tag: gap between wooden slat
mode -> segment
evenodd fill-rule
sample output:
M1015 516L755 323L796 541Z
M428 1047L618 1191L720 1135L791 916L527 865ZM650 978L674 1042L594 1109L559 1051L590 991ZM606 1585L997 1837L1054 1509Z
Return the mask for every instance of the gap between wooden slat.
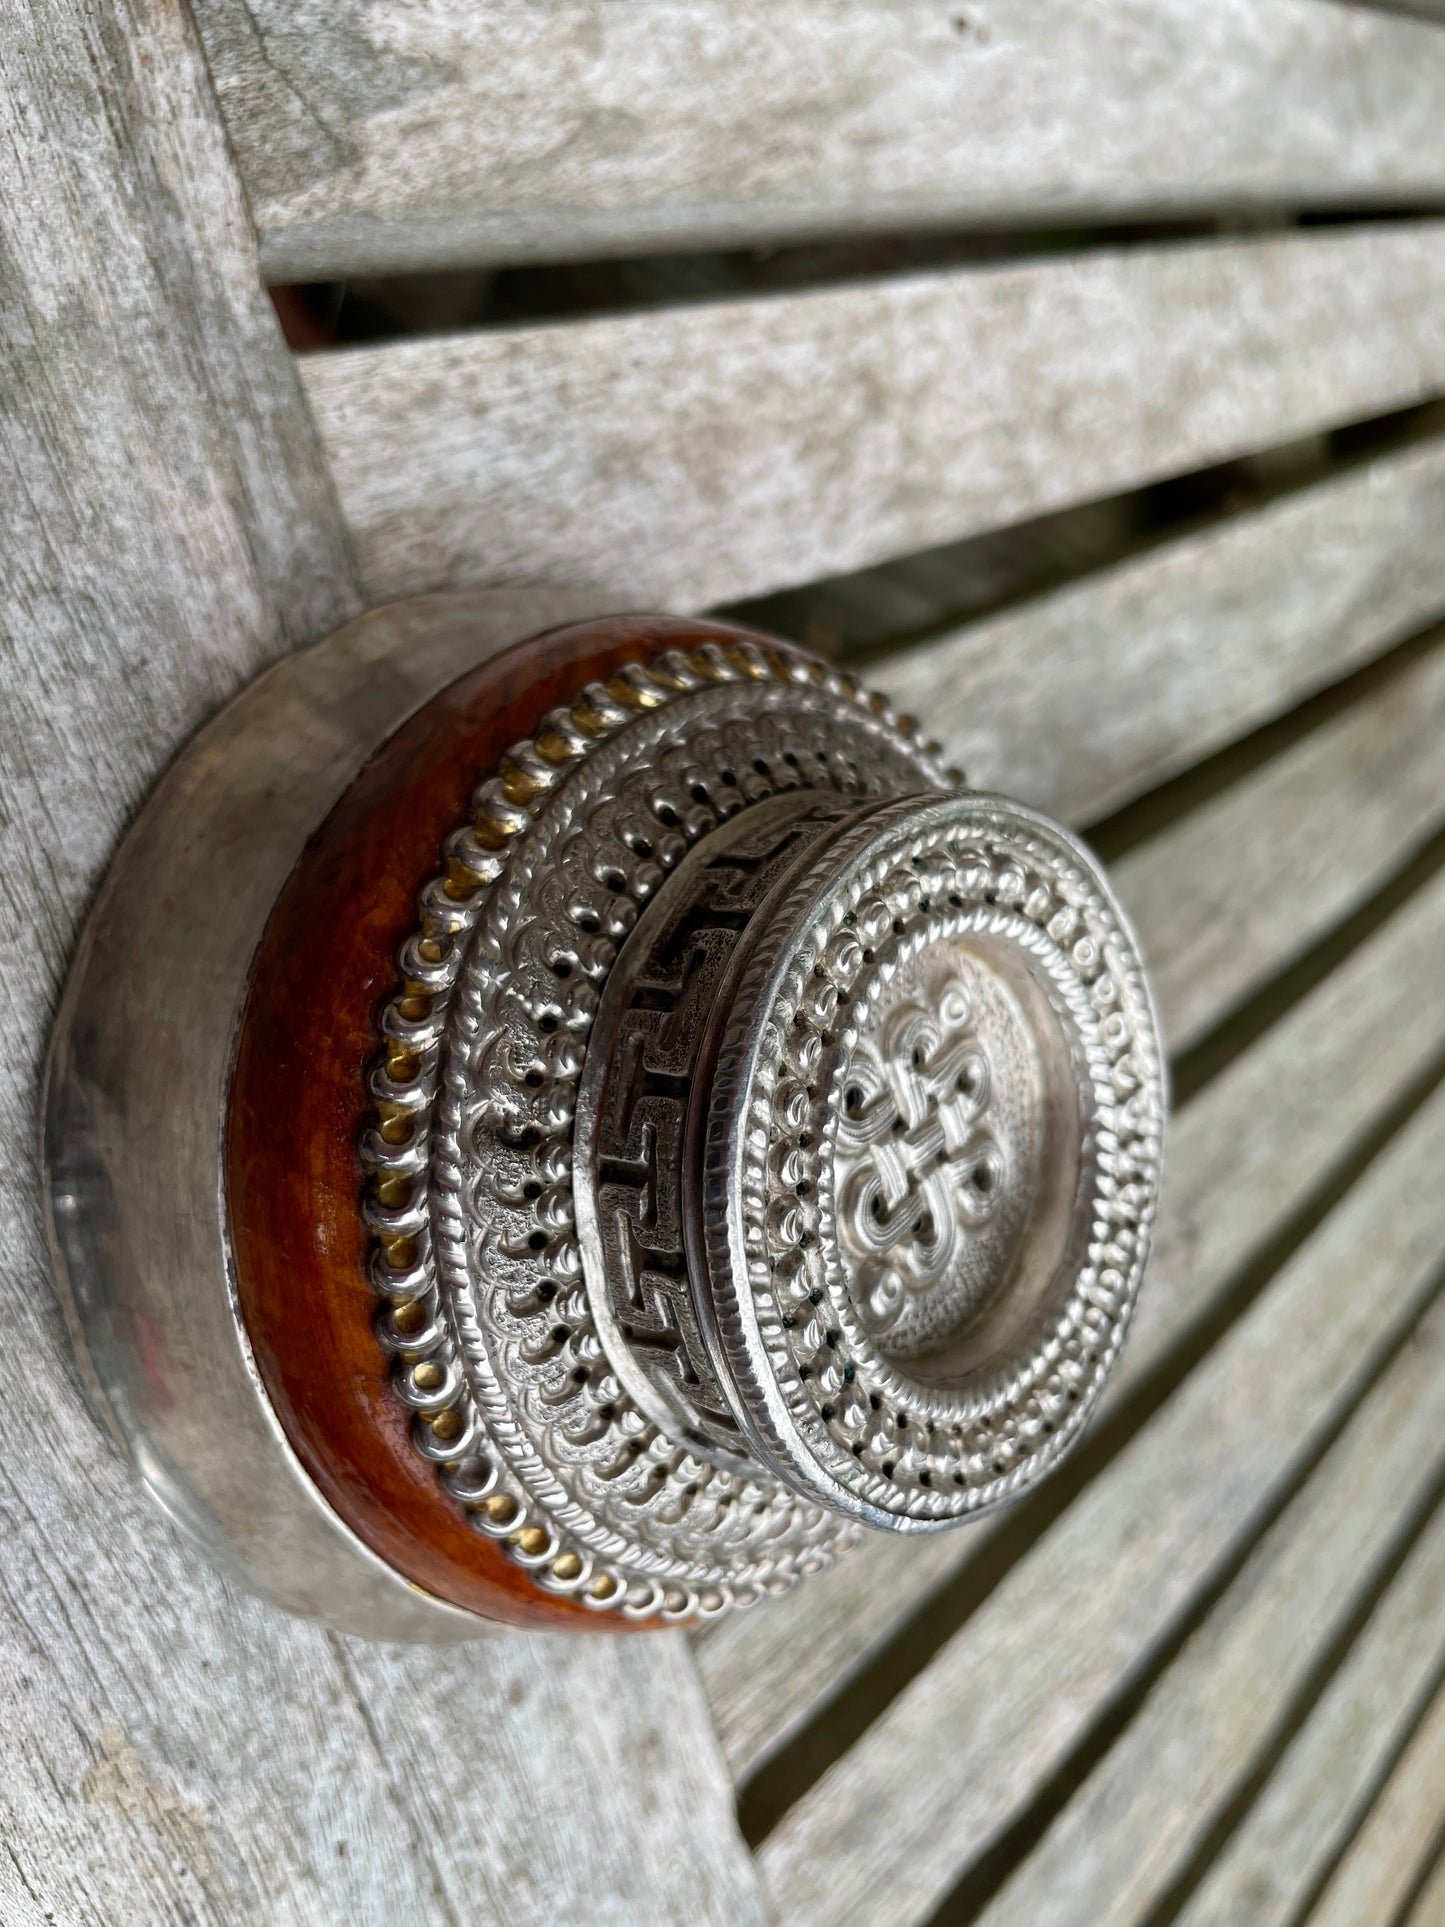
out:
M1144 562L1152 551L1225 530L1232 516L1247 522L1269 508L1348 476L1370 462L1405 453L1408 448L1445 435L1445 402L1427 401L1302 436L1013 524L790 590L725 606L717 614L790 637L871 676L892 656L963 637L971 625L1049 606L1049 597L1082 587L1091 577Z
M1425 1862L1418 1870L1409 1891L1388 1927L1437 1927L1445 1917L1445 1822L1443 1822Z
M1210 854L1191 869L1171 856L1173 831L1166 830L1149 852L1150 877L1192 876L1191 890L1163 894L1170 928L1159 933L1146 921L1143 935L1162 937L1151 958L1171 982L1185 979L1199 932L1214 939L1213 913L1190 914L1208 876L1240 872L1253 890L1268 899L1279 917L1265 944L1278 964L1301 947L1292 932L1326 920L1312 908L1312 891L1299 885L1325 865L1325 894L1332 901L1341 881L1327 868L1333 860L1352 860L1362 869L1394 859L1393 900L1399 900L1399 858L1414 847L1392 848L1389 834L1357 836L1359 799L1338 769L1340 737L1327 732L1302 735L1291 747L1296 760L1265 764L1254 786L1224 793L1255 836L1248 861L1230 841L1194 837ZM779 1678L762 1662L762 1653L793 1644L788 1629L799 1608L784 1600L732 1628L719 1628L708 1637L737 1658L728 1678L713 1669L722 1662L703 1647L702 1666L735 1772L766 1754L814 1697L835 1691L836 1655L819 1675L817 1666L788 1654ZM1419 687L1412 681L1422 661L1445 693L1445 657L1437 647L1431 655L1408 648L1371 683L1367 703L1331 716L1329 728L1348 730L1344 748L1373 742L1380 753L1355 773L1367 790L1385 765L1367 826L1376 831L1393 783L1403 778L1405 796L1423 795L1438 813L1444 785L1430 774L1440 759L1445 723L1431 710L1415 713L1422 727L1415 739L1416 764L1410 764L1393 718L1401 707L1413 709ZM858 1659L886 1630L877 1625L880 1599L893 1603L893 1616L900 1621L921 1592L927 1592L986 1527L974 1527L954 1555L947 1541L925 1541L903 1553L885 1541L872 1543L810 1589L805 1613L811 1622L821 1612L824 1587L850 1602L834 1635ZM1233 985L1263 961L1259 950L1240 944L1211 982L1216 1023L1229 1010ZM1291 836L1288 819L1274 800L1295 791L1302 773L1306 781L1302 832ZM760 1826L775 1797L759 1786L744 1805L750 1828ZM1138 1330L1125 1350L1123 1372L1143 1353ZM1342 892L1351 910L1369 887L1362 874L1358 889ZM872 1566L887 1561L888 1585L871 1585ZM1436 1047L1422 1042L1418 1054L1407 1059L1401 1077ZM1129 905L1130 866L1126 859L1118 879ZM782 1788L796 1765L788 1761L773 1779ZM733 1698L748 1713L743 1727L734 1726ZM1294 1050L1316 1054L1316 1047L1304 1032ZM1179 1146L1171 1150L1171 1177L1178 1181ZM1341 1094L1349 1090L1348 1065L1341 1065ZM1422 988L1420 1008L1428 1015L1435 1008ZM1431 980L1433 961L1427 961L1421 984ZM1288 1076L1293 1068L1281 1057L1279 1075ZM854 1597L855 1588L870 1594L867 1603ZM912 1586L903 1575L911 1570L918 1575Z
M1137 798L1133 798L1086 825L1082 832L1098 855L1113 865L1152 842L1168 836L1200 811L1224 802L1233 791L1259 783L1274 765L1303 750L1328 727L1352 715L1370 717L1381 698L1445 646L1445 624L1433 623L1320 689L1307 693L1288 713L1263 719L1260 724Z
M1283 1018L1331 976L1377 928L1416 893L1425 890L1445 864L1445 830L1444 826L1393 873L1383 887L1330 930L1312 949L1300 956L1223 1017L1193 1045L1172 1057L1170 1065L1171 1096L1176 1112L1250 1050Z
M1269 237L1293 232L1426 219L1441 212L1442 197L1425 202L1324 211L1282 207L1243 214L1200 213L1173 218L852 235L801 245L589 259L492 268L475 266L299 283L273 283L269 290L289 344L299 353L453 333L591 320L739 299L787 296L931 271L1007 265L1104 250L1120 251L1222 237Z
M1238 231L1234 222L1203 214L1190 218L1112 224L853 235L805 245L629 256L348 278L340 281L272 284L271 294L291 344L299 353L455 332L591 320L735 299L774 298L920 272L1025 262L1043 256L1202 239ZM1441 208L1433 203L1349 211L1323 217L1323 225L1425 217ZM1243 230L1252 234L1284 233L1317 218L1280 210L1248 221Z
M1445 1527L1438 1512L1405 1569L1280 1752L1221 1818L1216 1834L1139 1927L1229 1927L1248 1914L1252 1927L1299 1927L1388 1781L1425 1711L1445 1684L1437 1608L1445 1580L1434 1571L1435 1549Z
M1440 1165L1445 1156L1445 1092L1436 1092L1184 1384L911 1686L763 1842L758 1858L777 1913L791 1921L912 1921L938 1903L966 1868L1018 1820L1060 1759L1081 1747L1143 1672L1169 1660L1319 1459L1439 1288ZM824 1894L810 1878L819 1861L831 1870ZM1308 1347L1291 1342L1304 1329L1312 1336Z
M298 10L281 0L197 0L195 10L272 279L302 279L449 263L543 260L693 246L723 246L890 228L1221 208L1427 199L1445 189L1445 142L1438 116L1445 52L1430 27L1298 0L1216 0L1204 13L1190 0L973 0L953 6L926 0L785 0L761 14L712 0L631 9L596 0L494 0L486 7L351 0Z
M582 582L625 604L696 608L862 566L1421 400L1445 388L1445 223L1402 222L1257 241L1223 241L895 280L830 292L306 356L298 362L370 593L380 599L446 583Z
M1359 1927L1360 1922L1392 1922L1407 1914L1419 1897L1418 1874L1428 1874L1441 1852L1441 1791L1445 1784L1445 1694L1442 1690L1426 1710L1378 1798L1321 1893L1297 1927Z
M1028 1811L970 1867L954 1889L928 1916L928 1927L964 1920L997 1927L1015 1911L1009 1877L1027 1883L1035 1855L1048 1850L1050 1824L1059 1824L1071 1798L1087 1799L1097 1776L1104 1781L1117 1751L1130 1745L1136 1720L1147 1722L1155 1695L1167 1694L1171 1679L1199 1652L1208 1653L1211 1630L1236 1591L1246 1589L1284 1520L1272 1513L1251 1556L1231 1566L1197 1603L1195 1611L1129 1689L1117 1696L1080 1746L1058 1764ZM1417 1543L1427 1513L1438 1526L1441 1485L1437 1478L1428 1496L1375 1571L1366 1576L1352 1610L1313 1657L1300 1690L1281 1714L1276 1730L1235 1796L1238 1810L1247 1810L1282 1748L1328 1690L1372 1611ZM1090 1923L1158 1927L1177 1918L1177 1902L1238 1813L1225 1812L1161 1904L1142 1911L1125 1899L1122 1913L1108 1907L1106 1890ZM1167 1784L1170 1739L1188 1745L1194 1734L1182 1727L1154 1741L1153 1781ZM1418 1341L1420 1330L1438 1324L1442 1295L1438 1287L1419 1324L1402 1335L1390 1367ZM1269 1710L1287 1665L1259 1684L1256 1714ZM1325 1467L1361 1413L1355 1406L1343 1418L1325 1456ZM1042 1912L1023 1913L1029 1927L1055 1927L1055 1908L1045 1901ZM1316 1469L1294 1495L1287 1512L1308 1499L1320 1475ZM1145 1865L1167 1833L1167 1819L1137 1856ZM1056 1882L1053 1895L1067 1916L1074 1884L1072 1875L1067 1885ZM1206 1702L1221 1681L1208 1675L1196 1682ZM1199 1792L1190 1790L1188 1819L1202 1821ZM1245 1912L1251 1927L1263 1927L1251 1904ZM1290 1912L1290 1927L1301 1927L1303 1908Z
M936 1921L964 1919L995 1927L1165 1927L1313 1711L1417 1552L1435 1586L1411 1588L1417 1648L1413 1684L1404 1667L1410 1648L1395 1653L1401 1697L1428 1691L1445 1653L1445 1631L1433 1609L1445 1581L1445 1462L1440 1455L1445 1396L1445 1316L1437 1302L1351 1417L1338 1439L1169 1666L1124 1696L1084 1756L1063 1762L1005 1852L985 1857L936 1910ZM1252 1927L1264 1925L1251 1906Z
M1443 630L1404 647L1378 669L1362 672L1354 700L1254 770L1120 856L1113 866L1114 881L1143 943L1171 1050L1185 1049L1376 889L1434 835L1445 819L1445 635Z
M1418 630L1445 608L1445 435L1324 478L1261 507L1226 516L1052 592L870 664L866 672L905 711L922 715L977 787L1006 790L1071 821L1096 819L1219 749Z
M1084 584L1092 576L1143 561L1152 551L1224 528L1230 517L1248 518L1329 482L1342 481L1365 465L1445 435L1445 401L1426 401L1319 430L1013 524L788 591L723 606L718 615L790 637L869 675L888 657L959 637L974 623L994 620Z
M1247 1056L1226 1067L1172 1124L1165 1209L1138 1314L1096 1427L1080 1448L1083 1464L1055 1474L1064 1494L1119 1442L1266 1282L1430 1088L1445 1041L1445 1009L1429 995L1445 943L1445 877L1356 937L1358 949L1286 1013ZM750 1618L709 1629L699 1642L699 1664L735 1776L751 1774L810 1719L816 1723L745 1798L744 1815L755 1838L958 1627L979 1595L1000 1577L1017 1545L1029 1543L1060 1507L1045 1490L1032 1501L955 1535L901 1544L877 1537L810 1586L808 1598L778 1600ZM895 1635L866 1680L853 1677ZM967 1569L973 1575L963 1590L944 1582ZM1231 1188L1231 1209L1217 1208Z

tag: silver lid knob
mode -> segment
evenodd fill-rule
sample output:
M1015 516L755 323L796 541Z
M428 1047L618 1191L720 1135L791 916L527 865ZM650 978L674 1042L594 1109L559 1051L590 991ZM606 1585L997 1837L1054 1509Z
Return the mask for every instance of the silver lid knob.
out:
M760 1466L802 1497L875 1525L907 1530L950 1524L1020 1490L1053 1463L1079 1428L1120 1345L1141 1278L1158 1190L1162 1104L1157 1032L1140 962L1120 910L1087 853L1057 825L1002 799L963 791L872 802L858 809L810 791L755 806L702 842L643 914L607 982L584 1072L577 1135L577 1187L584 1270L604 1343L624 1359L638 1401L719 1465Z

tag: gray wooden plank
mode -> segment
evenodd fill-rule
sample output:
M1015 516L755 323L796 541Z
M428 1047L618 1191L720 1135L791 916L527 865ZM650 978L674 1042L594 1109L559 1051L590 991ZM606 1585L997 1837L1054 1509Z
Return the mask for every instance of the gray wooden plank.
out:
M1445 439L1386 454L1257 508L1226 518L990 618L964 625L878 662L869 672L905 712L924 714L978 787L1006 790L1071 821L1089 821L1220 747L1429 623L1445 608Z
M1307 1927L1365 1927L1365 1923L1391 1922L1396 1909L1407 1902L1423 1861L1438 1848L1445 1795L1445 1694L1443 1690L1430 1707L1376 1804L1365 1821L1308 1920Z
M1267 1533L1207 1620L1160 1679L1127 1729L1002 1889L977 1917L980 1927L1129 1927L1160 1906L1241 1787L1328 1647L1368 1597L1374 1573L1390 1556L1440 1479L1445 1419L1445 1307L1438 1305L1356 1413L1301 1492ZM1445 1512L1441 1511L1360 1639L1353 1670L1371 1672L1378 1715L1364 1732L1316 1729L1315 1782L1358 1781L1391 1732L1419 1696L1428 1695L1445 1647L1438 1602L1445 1593ZM1228 1918L1261 1927L1262 1911L1252 1888ZM1325 1844L1330 1803L1325 1797L1312 1815L1311 1832ZM1294 1892L1307 1887L1295 1862Z
M1445 1919L1445 1852L1442 1852L1431 1869L1424 1870L1423 1884L1399 1927L1439 1927L1439 1923Z
M1441 824L1445 801L1445 645L1444 640L1261 768L1212 797L1179 822L1132 850L1115 866L1115 881L1142 940L1171 1049L1193 1043L1226 1010L1281 968L1389 877Z
M608 600L697 608L844 571L1413 402L1445 387L1445 223L1428 221L1048 258L1021 266L907 276L785 297L724 302L574 323L408 340L307 356L299 364L371 597L379 599L445 585L592 581Z
M1373 1787L1399 1749L1445 1660L1445 1629L1440 1624L1439 1602L1445 1595L1445 1513L1438 1512L1221 1853L1207 1869L1178 1916L1180 1927L1229 1927L1246 1918L1253 1927L1292 1927L1301 1897L1309 1893L1355 1825ZM1421 1927L1445 1917L1438 1913L1420 1915Z
M866 1922L875 1927L923 1918L1026 1803L1059 1759L1138 1669L1224 1563L1248 1546L1274 1495L1287 1492L1382 1344L1435 1280L1445 1225L1438 1177L1445 1151L1445 1091L1424 1106L1182 1386L851 1749L799 1800L758 1850L774 1912L790 1922Z
M0 1914L9 1923L389 1923L412 1912L456 1922L480 1908L513 1921L550 1920L590 1880L599 1917L732 1921L758 1917L754 1876L733 1824L727 1788L681 1643L576 1646L520 1637L461 1656L350 1648L238 1594L208 1572L140 1489L85 1409L42 1253L32 1125L39 1055L75 925L123 823L185 735L256 669L350 613L358 592L327 475L258 271L253 237L186 12L149 0L8 8L0 48L0 496L7 512L0 542L0 812L0 1006L9 1039L0 1073L0 1326L8 1367L0 1383Z
M196 10L273 279L311 279L420 267L749 244L870 230L1168 213L1197 208L1430 201L1445 182L1445 50L1429 28L1300 0L1218 0L1203 12L1189 0L972 0L966 8L890 0L839 8L825 0L787 0L762 12L713 0L672 0L642 8L572 0L542 8L516 0L469 6L450 0L338 0L294 6L282 0L200 0Z
M499 1921L510 1927L550 1927L575 1910L608 1927L636 1927L638 1921L680 1927L762 1927L764 1917L751 1860L735 1829L729 1781L711 1732L708 1712L682 1635L513 1635L503 1632L483 1646L428 1650L336 1639L343 1670L420 1849L413 1866L412 1891L424 1861L435 1854L432 1884L448 1922ZM409 1923L410 1914L372 1878L364 1918ZM339 1908L320 1917L327 1923L355 1918Z
M1166 1191L1150 1269L1131 1332L1105 1396L1106 1408L1127 1394L1213 1305L1251 1253L1273 1236L1332 1165L1387 1111L1424 1065L1445 1050L1445 1000L1439 995L1440 957L1445 953L1445 876L1402 907L1341 966L1171 1120ZM958 1533L902 1542L876 1535L796 1594L706 1629L696 1637L699 1668L730 1767L739 1780L757 1767L897 1631L935 1589L983 1554L994 1527L987 1519Z

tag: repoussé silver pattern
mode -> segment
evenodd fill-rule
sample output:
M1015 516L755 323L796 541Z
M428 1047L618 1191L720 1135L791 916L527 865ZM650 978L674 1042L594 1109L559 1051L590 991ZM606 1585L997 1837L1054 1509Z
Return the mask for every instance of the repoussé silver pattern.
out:
M987 1117L994 1079L989 1056L976 1035L974 991L950 957L931 995L908 996L890 1006L854 1047L834 1151L839 1246L862 1322L875 1339L890 1338L889 1350L897 1356L901 1336L913 1323L946 1330L958 1323L963 1309L955 1303L966 1247L1000 1212L1010 1165ZM795 1189L805 1167L800 1159L786 1165Z
M1067 1446L1087 1414L1122 1341L1142 1276L1159 1191L1164 1092L1156 1018L1131 936L1102 882L1067 833L1003 799L966 795L891 803L845 832L770 910L735 989L732 1017L711 1070L703 1219L721 1339L733 1380L748 1403L754 1445L780 1478L870 1522L922 1528L1003 1500L1039 1475ZM856 1118L871 1115L879 1049L905 1045L896 984L927 963L943 967L954 1026L916 1026L893 1125L914 1159L933 1139L939 1213L951 1212L956 1236L990 1229L1009 1209L1010 1156L982 1128L988 1057L968 1044L975 992L956 971L1002 979L1031 1004L1030 1029L1047 1058L1026 1078L1028 1102L1007 1135L1030 1115L1047 1119L1051 1159L1010 1238L994 1267L995 1317L973 1305L965 1339L925 1368L920 1357L891 1355L869 1299L878 1282L850 1246L845 1209L858 1174ZM917 1208L908 1224L925 1252L937 1232ZM995 1172L980 1201L968 1195L981 1169Z
M542 720L549 757L523 743L505 760L526 782L492 778L476 797L476 821L452 837L446 854L476 885L460 897L439 877L422 893L423 928L403 947L401 973L431 1001L425 1019L407 1018L400 994L384 1014L383 1031L415 1066L401 1078L381 1059L370 1077L376 1099L414 1122L404 1146L369 1132L361 1150L367 1168L413 1180L405 1206L365 1206L378 1245L372 1275L385 1300L423 1313L381 1328L397 1354L392 1383L417 1416L414 1440L469 1515L545 1588L630 1615L703 1616L785 1586L829 1560L854 1535L851 1523L768 1475L725 1470L660 1428L632 1398L600 1341L584 1284L572 1203L572 1129L578 1080L601 987L638 913L690 847L736 811L786 789L818 791L856 804L946 784L948 772L879 699L792 649L745 644L666 653ZM408 1249L409 1263L391 1263L385 1247Z

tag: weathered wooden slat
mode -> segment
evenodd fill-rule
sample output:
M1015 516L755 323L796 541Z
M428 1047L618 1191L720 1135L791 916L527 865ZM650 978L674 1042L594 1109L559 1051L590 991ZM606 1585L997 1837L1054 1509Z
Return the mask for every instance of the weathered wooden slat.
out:
M1439 120L1445 53L1431 29L1298 0L1216 0L1203 16L1188 0L978 0L964 8L894 0L838 8L823 0L788 0L760 14L715 0L674 0L640 9L582 0L551 5L342 0L298 9L279 0L200 0L196 10L273 279L311 279L419 267L752 244L846 232L1002 222L1038 224L1217 207L1429 202L1445 185L1445 143Z
M978 1917L979 1927L1127 1927L1148 1918L1199 1852L1329 1646L1368 1597L1374 1577L1439 1482L1445 1425L1445 1309L1438 1305L1353 1418L1314 1475L1266 1535L1203 1626L1152 1690L1144 1707L1018 1870ZM1363 1641L1360 1662L1369 1657L1385 1730L1428 1688L1445 1648L1438 1603L1445 1594L1445 1511L1440 1513ZM1357 1783L1367 1758L1355 1735L1335 1733L1331 1753L1318 1757L1317 1779ZM1231 1919L1260 1927L1261 1912L1252 1891Z
M184 737L250 674L348 615L358 595L327 475L258 273L252 234L185 8L146 0L51 0L6 12L0 63L0 354L0 817L0 1006L8 1040L0 1075L0 1322L7 1368L0 1380L0 1918L12 1923L391 1923L401 1918L549 1920L594 1881L620 1919L756 1919L756 1890L681 1644L563 1647L523 1637L462 1657L351 1648L240 1595L206 1569L122 1465L84 1405L42 1253L33 1125L37 1068L58 983L79 917L123 822ZM199 876L180 894L200 916L217 878ZM557 1812L568 1815L562 1866Z
M1363 1923L1392 1922L1396 1909L1407 1901L1425 1857L1439 1850L1445 1770L1445 1694L1443 1690L1426 1714L1389 1781L1309 1918L1307 1927L1362 1927Z
M342 1668L386 1773L400 1788L419 1849L410 1894L436 1893L442 1919L462 1927L481 1920L549 1927L579 1907L601 1922L706 1922L711 1927L764 1927L755 1874L734 1823L727 1777L712 1737L708 1713L682 1636L589 1639L567 1634L514 1637L504 1632L484 1646L429 1650L335 1640ZM408 1927L418 1902L382 1890L371 1868L362 1918ZM355 1917L332 1905L316 1916L322 1923ZM437 1856L430 1882L422 1872L427 1853Z
M1247 1919L1251 1927L1289 1927L1297 1918L1301 1898L1311 1892L1350 1832L1430 1691L1445 1656L1445 1629L1440 1622L1439 1602L1445 1595L1445 1513L1438 1512L1219 1856L1211 1863L1177 1915L1181 1927L1231 1927Z
M1445 1919L1445 1852L1442 1852L1431 1868L1422 1870L1423 1882L1405 1918L1399 1923L1399 1927L1439 1927L1439 1923Z
M1445 607L1445 439L1388 455L1148 551L1048 595L885 658L869 672L905 711L925 715L977 785L1022 796L1070 821L1088 821L1194 762L1433 620Z
M1441 955L1445 953L1444 876L1432 882L1170 1122L1168 1183L1150 1271L1131 1333L1105 1398L1108 1405L1122 1398L1213 1305L1247 1257L1277 1231L1321 1178L1445 1046L1445 1001L1438 994ZM934 1590L982 1553L994 1527L985 1520L963 1532L902 1542L876 1535L801 1592L708 1628L696 1641L699 1667L731 1770L741 1780L757 1767L897 1631Z
M1445 801L1445 645L1439 644L1358 702L1122 859L1114 876L1149 958L1166 1034L1175 1050L1193 1042L1228 1008L1282 967L1395 871L1441 823Z
M905 1922L923 1918L1026 1804L1053 1767L1187 1612L1203 1587L1248 1546L1273 1497L1286 1494L1369 1368L1368 1361L1434 1284L1445 1223L1438 1176L1445 1151L1444 1091L1427 1103L1182 1386L864 1735L788 1813L758 1852L774 1911L789 1922Z
M636 604L701 607L851 569L1409 403L1445 387L1445 223L1403 223L1301 235L1075 255L1018 266L903 277L784 298L728 302L577 323L419 339L304 357L300 365L369 593L375 600L444 585L582 581Z

